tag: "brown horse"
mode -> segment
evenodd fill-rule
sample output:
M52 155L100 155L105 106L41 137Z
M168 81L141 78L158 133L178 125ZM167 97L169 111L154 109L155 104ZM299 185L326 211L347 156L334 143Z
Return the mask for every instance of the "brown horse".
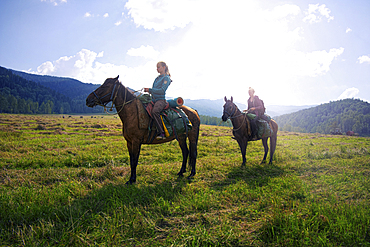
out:
M127 143L130 159L131 175L127 184L131 184L136 182L136 172L141 146L143 144L159 144L171 141L175 139L175 136L171 136L163 140L157 140L154 138L156 133L147 129L139 128L139 121L137 104L136 103L139 99L137 98L124 86L119 82L118 77L106 79L104 83L87 97L86 102L86 106L93 107L97 105L105 106L112 101L121 120L123 125L123 135ZM187 134L178 135L178 140L182 153L183 159L181 168L178 175L183 177L183 173L186 172L186 166L189 155L189 164L191 168L191 172L188 178L192 178L196 173L197 144L198 142L200 122L200 117L196 111L186 106L180 106L179 108L185 112L192 124L192 128ZM187 146L187 136L189 140L189 149ZM148 118L147 113L145 116Z
M249 120L246 114L243 114L233 102L233 97L231 97L231 100L227 100L226 95L224 99L226 102L223 107L223 111L222 120L225 121L230 118L233 125L233 134L239 145L241 152L243 161L242 165L245 165L246 161L246 150L250 135L251 131L249 128L250 124L248 124ZM270 149L271 147L270 155L270 159L269 164L272 164L273 155L275 151L276 147L278 127L277 123L273 120L270 121L270 126L273 132L270 138ZM269 149L267 142L268 137L263 137L262 141L264 148L264 155L263 159L261 163L265 163L266 159Z

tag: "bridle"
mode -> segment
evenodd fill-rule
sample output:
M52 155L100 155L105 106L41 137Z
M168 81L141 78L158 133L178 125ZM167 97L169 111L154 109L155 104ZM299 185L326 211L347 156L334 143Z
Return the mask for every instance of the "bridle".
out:
M239 128L235 129L234 125L233 128L234 126L233 130L235 131L239 130L243 126L245 122L248 124L248 132L250 131L250 127L249 120L247 118L247 114L240 113L239 115L235 116L234 115L237 109L237 106L233 103L232 102L233 108L230 114L228 111L224 110L224 114L227 114L227 119L233 119L238 117L243 116L243 120Z
M228 114L226 115L227 117L228 120L229 118L232 119L240 116L243 115L242 113L236 116L232 116L235 114L237 108L235 104L233 103L232 102L233 108L231 112L230 114L227 110L224 110L224 114Z
M122 84L120 83L119 83L118 79L117 79L111 92L101 97L97 97L99 96L94 92L97 90L93 91L93 92L95 96L99 101L98 105L103 106L106 113L111 115L115 115L120 113L125 105L130 103L135 99L129 100L131 101L126 101L128 91L125 92L125 97L122 104L118 106L116 105L115 104L114 102L117 97L119 89ZM114 104L115 106L115 108L121 107L121 109L115 113L109 113L106 108L108 103L111 102L112 100L112 105L110 109L110 111L112 111ZM110 95L110 100L105 103L102 102L102 99ZM117 83L118 84L117 91L116 89Z
M117 83L116 83L118 80L115 83L112 91L110 92L112 93L109 93L101 97L98 96L95 91L97 90L97 89L93 91L94 96L99 100L99 104L98 105L105 107L106 107L106 106L109 102L113 101L114 93ZM105 103L102 102L102 99L110 95L110 100ZM120 85L119 83L117 90L116 96L117 98L118 89Z

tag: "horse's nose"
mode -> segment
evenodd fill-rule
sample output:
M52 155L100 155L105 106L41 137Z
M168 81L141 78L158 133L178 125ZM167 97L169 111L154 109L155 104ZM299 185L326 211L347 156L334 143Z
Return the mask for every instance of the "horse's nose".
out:
M86 105L89 107L93 107L95 104L94 98L89 96L91 96L90 94L86 99Z

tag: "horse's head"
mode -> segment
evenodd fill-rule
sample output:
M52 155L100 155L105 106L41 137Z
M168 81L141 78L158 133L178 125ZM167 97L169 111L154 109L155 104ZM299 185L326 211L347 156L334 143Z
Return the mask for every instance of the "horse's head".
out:
M232 95L230 100L228 100L225 95L225 98L224 96L225 103L223 107L223 112L222 119L223 121L227 121L227 119L231 117L235 112L237 108L236 105L233 103L233 99Z
M112 102L115 90L119 84L118 76L115 78L110 78L106 79L104 83L98 88L89 95L86 99L86 105L89 107L93 107L97 105L101 105L106 106L111 100Z

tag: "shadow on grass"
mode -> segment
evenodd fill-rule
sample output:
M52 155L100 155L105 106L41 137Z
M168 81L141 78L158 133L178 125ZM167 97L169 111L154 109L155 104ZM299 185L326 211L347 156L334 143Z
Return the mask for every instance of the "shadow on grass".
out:
M218 190L242 180L243 181L252 187L261 187L268 184L269 180L274 177L278 177L284 174L286 172L280 167L275 165L261 164L256 165L254 164L244 166L238 166L232 167L231 171L227 174L227 178L213 183L212 188Z
M159 199L167 201L173 201L176 196L182 193L182 188L189 182L185 179L179 180L181 179L172 182L168 181L165 181L159 184L142 186L134 185L117 184L117 185L110 184L100 189L93 192L89 195L80 200L83 205L85 200L88 203L92 202L93 205L100 205L93 210L97 212L107 210L112 206L144 206L150 205L154 203Z
M94 231L93 229L101 227L113 227L106 231L111 233L117 225L125 225L138 220L139 214L142 227L135 226L129 232L138 236L140 230L148 231L145 227L145 217L141 215L145 208L149 208L148 215L169 215L171 206L176 197L182 193L184 187L188 183L188 179L179 179L171 182L167 181L158 184L148 185L140 185L110 184L92 191L85 196L72 199L70 193L64 192L68 196L58 195L51 204L47 202L35 202L26 207L21 205L16 209L8 204L9 208L4 212L0 213L0 237L0 242L17 245L24 241L32 245L42 245L46 243L53 245L73 240L72 246L82 244L80 240L84 238L81 233L88 234ZM98 230L98 237L103 243L106 237L101 235L104 231ZM0 205L4 206L7 204L5 196L0 199ZM153 232L154 225L148 228ZM151 235L151 232L146 232L145 235ZM121 230L127 228L120 226Z

